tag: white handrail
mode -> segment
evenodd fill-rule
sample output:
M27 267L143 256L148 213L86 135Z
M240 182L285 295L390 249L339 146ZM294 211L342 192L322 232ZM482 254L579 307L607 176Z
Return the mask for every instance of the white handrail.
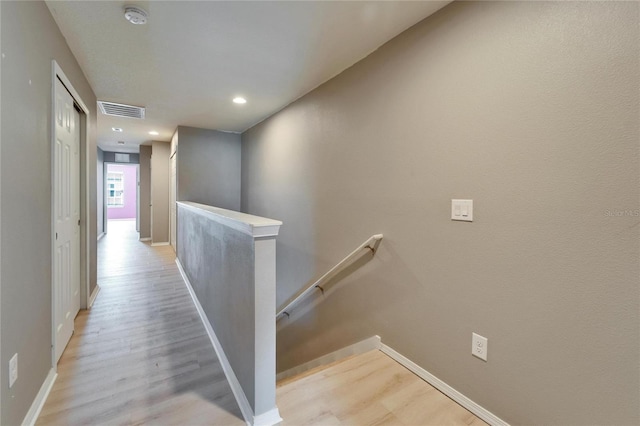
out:
M278 311L276 315L276 320L281 319L285 315L289 316L288 312L293 306L315 290L316 288L324 291L322 284L330 280L358 255L363 249L370 249L374 256L384 234L376 234L371 237L354 250L331 269L303 291L287 302L285 306Z

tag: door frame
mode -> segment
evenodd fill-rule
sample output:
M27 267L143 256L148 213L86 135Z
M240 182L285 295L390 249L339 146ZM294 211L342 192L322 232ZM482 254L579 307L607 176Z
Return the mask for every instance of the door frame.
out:
M170 227L169 234L169 244L173 249L175 254L177 254L177 207L176 203L177 199L177 155L178 147L176 143L173 151L170 156L170 166L169 170L170 176L169 217L169 223ZM172 148L174 145L172 139Z
M136 170L136 218L135 216L136 224L136 230L139 234L139 230L140 216L139 199L140 191L139 182L140 166L139 161L136 163L126 163L111 161L103 161L103 202L104 214L103 219L104 223L103 226L105 235L107 234L108 220L107 191L107 169L110 164L114 165L125 166L135 166Z
M90 197L89 172L89 149L88 151L90 110L56 61L52 59L51 118L50 126L51 136L50 146L51 164L51 233L50 237L51 255L51 310L52 326L51 330L52 340L51 351L52 368L57 372L57 364L55 358L56 349L55 328L55 302L54 298L55 290L54 263L55 241L55 197L54 193L55 171L55 86L56 79L60 80L69 92L80 109L80 144L79 148L80 194L80 265L80 309L87 309L90 305L90 293L89 289L90 281L89 261L90 257L89 226Z

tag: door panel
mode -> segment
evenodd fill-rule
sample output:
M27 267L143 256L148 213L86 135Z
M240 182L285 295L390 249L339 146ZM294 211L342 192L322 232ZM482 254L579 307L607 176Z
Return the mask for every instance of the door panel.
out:
M55 362L59 360L74 330L74 320L79 310L80 302L80 251L79 152L80 133L79 128L79 113L75 110L72 97L60 81L56 79L55 96L55 104L56 112L54 158L54 241L54 278Z

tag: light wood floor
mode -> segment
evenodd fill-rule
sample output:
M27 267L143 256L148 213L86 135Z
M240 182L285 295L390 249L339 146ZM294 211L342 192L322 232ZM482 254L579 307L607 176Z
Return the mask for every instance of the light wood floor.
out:
M245 424L204 328L175 264L173 250L168 246L154 247L138 241L133 222L110 222L109 233L98 243L98 280L101 290L91 311L81 311L76 320L76 331L58 365L58 378L38 419L38 425L114 425L118 424L189 425L241 425ZM482 421L379 351L373 351L278 383L277 402L285 426L322 425L485 425Z
M98 282L101 289L91 311L81 311L76 320L76 330L58 365L58 377L37 422L42 425L143 424L193 425L198 424L241 425L245 424L202 323L174 262L173 250L169 246L154 247L138 241L134 222L117 221L109 223L108 235L98 242Z
M285 426L294 425L413 425L487 425L484 422L380 351L371 351L285 380L278 384L277 395L278 406Z

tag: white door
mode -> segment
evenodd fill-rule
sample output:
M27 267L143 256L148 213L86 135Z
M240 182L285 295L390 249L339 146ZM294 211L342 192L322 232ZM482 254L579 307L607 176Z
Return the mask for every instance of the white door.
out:
M57 363L74 331L74 320L80 308L80 254L79 145L80 137L79 114L74 107L73 98L60 81L56 78L55 97L55 116L54 181L53 193L54 199L54 276L55 362Z

